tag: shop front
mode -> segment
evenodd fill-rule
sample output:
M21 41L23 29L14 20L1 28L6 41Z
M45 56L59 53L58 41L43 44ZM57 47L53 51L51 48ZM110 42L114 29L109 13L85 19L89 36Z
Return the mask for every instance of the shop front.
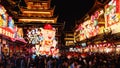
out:
M20 48L26 44L26 41L23 39L18 38L14 38L14 32L11 32L8 27L4 27L3 29L1 26L0 31L0 54L3 53L6 55L9 55L15 52L20 52L21 51L17 48ZM6 29L5 30L5 28L6 28ZM20 51L18 51L18 50L19 50Z
M23 46L27 43L26 42L23 37L23 35L22 28L20 28L15 25L14 26L14 21L11 16L10 17L7 13L7 11L1 4L0 6L0 54L9 55L10 55L16 51L16 48L14 48L18 45L19 45ZM20 39L19 44L18 43L18 39L19 41Z
M119 53L119 47L118 47L120 40L119 41L120 37L120 27L119 29L120 25L120 0L111 0L107 5L106 3L104 10L103 8L96 11L90 16L89 16L90 18L86 20L81 24L78 25L80 26L76 29L75 34L76 34L75 38L75 41L79 42L86 41L87 45L86 48L90 49L89 50L88 52L92 52L107 53L113 52L115 53Z

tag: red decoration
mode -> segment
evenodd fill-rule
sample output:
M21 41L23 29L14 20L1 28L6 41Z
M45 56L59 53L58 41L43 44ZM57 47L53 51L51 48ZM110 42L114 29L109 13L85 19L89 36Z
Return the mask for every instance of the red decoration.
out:
M51 30L53 29L52 25L48 24L45 24L44 27L44 29Z
M120 11L120 0L116 0L116 12L119 13Z
M13 34L15 32L13 30L8 27L0 27L3 29L6 31L7 31Z

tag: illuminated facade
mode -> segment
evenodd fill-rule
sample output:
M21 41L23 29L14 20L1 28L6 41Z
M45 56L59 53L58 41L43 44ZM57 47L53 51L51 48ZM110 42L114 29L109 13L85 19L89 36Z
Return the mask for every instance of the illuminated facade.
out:
M32 53L36 52L34 53L44 55L46 54L49 55L52 53L52 54L54 53L55 55L55 52L58 53L58 49L60 44L61 44L61 33L63 26L63 24L57 23L57 17L56 17L53 15L54 11L54 6L52 9L50 6L51 1L49 0L25 0L26 6L25 8L24 8L20 6L20 8L21 14L18 15L21 15L16 17L18 21L17 23L16 21L16 25L20 26L18 27L23 27L24 31L24 36L28 41L28 45L26 46L30 48L27 48L32 50L29 50L29 54L30 53L32 52ZM55 31L47 30L47 31L42 27L44 27L45 24L49 24L54 27ZM46 35L46 31L47 32L52 36L54 35L54 39L53 37L52 40L42 40L47 38L43 35ZM41 28L42 30L42 32L43 36L38 37L39 31ZM36 34L35 31L38 30L38 31ZM55 34L51 34L52 33L53 33ZM47 45L46 47L44 46ZM31 33L33 34L30 34Z
M113 52L120 53L119 42L120 42L119 38L120 40L120 31L119 33L120 27L119 29L120 25L120 9L119 11L120 6L119 3L120 5L120 0L113 0L109 1L105 6L104 4L104 8L100 8L96 10L96 11L89 15L87 19L85 18L83 22L84 23L79 24L76 29L74 35L75 40L78 44L76 45L82 46L84 51L88 52L100 52L102 53L107 52L105 53ZM84 43L86 43L86 46L84 47L81 45ZM87 51L86 50L87 48Z
M14 26L14 21L11 16L7 13L7 10L3 7L5 6L0 5L0 56L2 51L4 54L5 55L12 55L12 53L16 52L20 52L20 50L19 49L24 45L26 44L26 42L23 37L23 29L19 27L18 28L15 24ZM18 49L15 48L20 48ZM21 51L22 53L22 48Z

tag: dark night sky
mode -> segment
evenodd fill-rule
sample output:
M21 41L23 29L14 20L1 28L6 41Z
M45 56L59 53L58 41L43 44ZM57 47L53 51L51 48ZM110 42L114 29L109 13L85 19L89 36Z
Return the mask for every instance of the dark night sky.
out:
M55 9L54 14L58 16L58 18L57 22L60 23L64 23L65 21L65 30L64 28L65 31L70 30L70 31L74 28L75 24L76 19L77 20L80 20L93 6L95 2L95 0L52 0L51 2L51 6L56 6Z

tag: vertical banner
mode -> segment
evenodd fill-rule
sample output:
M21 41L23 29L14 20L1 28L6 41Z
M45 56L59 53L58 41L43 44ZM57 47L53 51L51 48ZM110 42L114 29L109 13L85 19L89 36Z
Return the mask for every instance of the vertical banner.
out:
M120 0L116 0L116 13L119 13L120 11Z

